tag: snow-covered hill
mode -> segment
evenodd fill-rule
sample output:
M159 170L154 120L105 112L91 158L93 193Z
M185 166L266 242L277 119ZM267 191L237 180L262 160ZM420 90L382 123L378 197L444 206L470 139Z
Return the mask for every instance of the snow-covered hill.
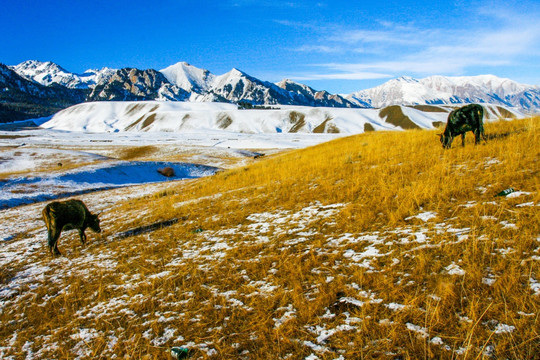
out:
M377 87L357 92L346 96L347 99L360 105L368 105L378 108L393 105L439 104L455 104L478 103L496 104L515 108L529 112L540 112L540 88L536 86L521 84L511 80L497 77L492 75L482 75L469 77L455 77L433 76L422 79L416 79L409 77L402 77L391 80Z
M355 109L293 106L282 106L278 109L258 110L239 110L236 105L223 103L164 102L149 101L147 102L99 102L85 103L73 106L58 113L41 127L60 130L102 132L130 132L134 131L153 132L195 132L220 130L243 133L337 133L352 134L376 130L394 130L414 128L433 128L445 123L452 106L425 106L421 107L399 106L392 106L381 109ZM523 118L523 114L502 107L489 105L485 106L488 119L511 116Z

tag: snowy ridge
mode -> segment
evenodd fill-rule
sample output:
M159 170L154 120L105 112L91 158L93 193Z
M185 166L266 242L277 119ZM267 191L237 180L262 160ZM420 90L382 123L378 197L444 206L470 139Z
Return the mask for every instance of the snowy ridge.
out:
M140 70L133 68L122 68L124 69L115 70L109 79L104 82L95 85L90 93L87 97L86 101L138 101L150 100L173 101L184 101L190 96L186 91L176 86L169 83L163 74L153 69L145 70Z
M177 132L184 133L206 131L223 131L245 133L335 133L352 134L375 130L396 130L408 128L422 128L431 129L445 122L452 107L434 107L428 111L406 106L400 106L383 109L358 109L288 106L282 106L278 109L266 110L239 110L236 105L224 103L203 103L145 101L147 102L96 102L79 104L59 112L41 127L59 130L102 132L131 132L135 131L154 132ZM521 117L525 115L505 108L494 106L485 106L488 119L508 116Z
M432 76L420 80L409 77L402 77L391 80L377 87L357 92L346 96L347 99L360 105L367 104L373 107L383 107L393 105L442 104L486 103L514 107L530 112L540 112L540 88L536 86L521 84L511 80L490 75L479 75L481 76L459 77Z
M43 85L48 86L55 84L61 85L71 89L83 89L92 88L97 84L108 80L115 71L114 69L104 68L100 70L88 70L81 74L77 74L69 72L53 62L41 62L33 60L29 60L12 67L18 74L30 80L34 81Z
M297 83L289 79L284 79L275 85L292 93L297 97L304 98L303 102L307 103L311 102L310 106L317 106L317 104L325 104L325 106L340 107L357 107L355 103L349 101L339 95L335 95L331 94L326 91L317 91L310 87L301 83ZM361 107L370 107L363 104L357 104Z

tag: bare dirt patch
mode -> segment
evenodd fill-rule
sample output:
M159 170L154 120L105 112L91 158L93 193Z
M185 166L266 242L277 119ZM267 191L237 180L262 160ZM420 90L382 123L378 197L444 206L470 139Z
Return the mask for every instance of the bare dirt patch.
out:
M400 106L395 105L393 106L389 106L385 108L380 110L380 117L390 124L401 127L403 129L419 129L420 127L416 124L407 116L403 112Z
M301 128L305 126L306 122L305 121L305 114L299 112L293 111L292 110L289 114L289 121L292 126L290 130L288 131L291 133L297 133Z

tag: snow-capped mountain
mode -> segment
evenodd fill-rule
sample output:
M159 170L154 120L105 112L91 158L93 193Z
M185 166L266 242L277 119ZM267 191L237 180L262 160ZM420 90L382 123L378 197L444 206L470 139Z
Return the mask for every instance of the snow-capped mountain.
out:
M19 75L43 85L48 86L56 84L73 89L85 89L92 88L97 84L107 81L113 74L116 70L108 68L104 68L100 70L88 70L82 74L78 74L72 73L64 69L60 66L51 62L42 62L33 60L29 60L12 67Z
M243 101L258 105L263 104L293 104L295 100L294 95L280 88L274 84L260 80L234 68L230 71L222 75L215 75L206 70L197 68L186 63L181 62L159 71L173 84L183 89L192 93L190 100L198 102L207 102L212 101L238 103Z
M337 95L332 95L325 91L317 91L305 85L288 80L284 80L276 84L260 80L235 68L222 75L215 75L207 70L197 68L184 62L180 62L164 69L160 70L171 83L187 91L192 93L190 101L222 101L235 103L246 102L258 105L293 105L336 107L357 107L357 105Z
M210 93L229 102L237 103L241 101L248 102L253 104L282 105L290 105L295 104L294 95L272 83L260 80L249 75L235 68L229 72L216 77L212 84Z
M169 82L188 92L194 92L198 94L203 94L211 88L216 76L207 70L195 67L185 62L180 62L159 71L166 77Z
M82 74L71 73L56 64L50 62L26 61L11 68L22 76L45 86L58 85L72 89L83 89L88 90L86 101L135 100L161 100L178 101L248 103L255 105L295 105L337 107L359 107L354 103L339 96L330 94L325 91L317 91L305 85L296 83L289 80L276 84L255 78L238 69L234 69L222 75L216 75L207 70L198 68L185 62L180 62L158 71L152 69L144 70L128 68L118 70L106 68L99 70L88 70Z
M409 77L402 77L391 80L379 86L369 89L360 91L346 96L347 99L360 105L367 105L378 108L390 105L441 104L489 103L513 107L530 112L536 112L540 110L540 87L521 84L509 79L501 78L491 75L481 75L468 77L455 77L433 76L422 79L416 79Z
M89 101L133 101L150 100L173 101L185 101L189 96L188 92L168 82L163 74L153 69L145 70L140 70L132 68L125 68L123 69L115 70L109 78L96 84L92 89L86 100Z

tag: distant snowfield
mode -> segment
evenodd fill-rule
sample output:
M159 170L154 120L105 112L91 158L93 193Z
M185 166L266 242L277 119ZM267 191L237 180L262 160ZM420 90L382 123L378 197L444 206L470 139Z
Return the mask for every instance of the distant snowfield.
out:
M14 132L10 131L0 131L0 149L4 148L32 146L54 147L58 145L71 146L108 144L122 146L129 145L133 146L177 144L186 146L201 147L212 149L231 149L235 150L242 149L290 149L301 148L314 145L351 134L320 134L298 133L242 133L222 130L208 129L193 130L188 132L169 132L165 131L141 132L107 132L61 129L52 128L50 120L39 128ZM0 164L0 173L2 168Z

